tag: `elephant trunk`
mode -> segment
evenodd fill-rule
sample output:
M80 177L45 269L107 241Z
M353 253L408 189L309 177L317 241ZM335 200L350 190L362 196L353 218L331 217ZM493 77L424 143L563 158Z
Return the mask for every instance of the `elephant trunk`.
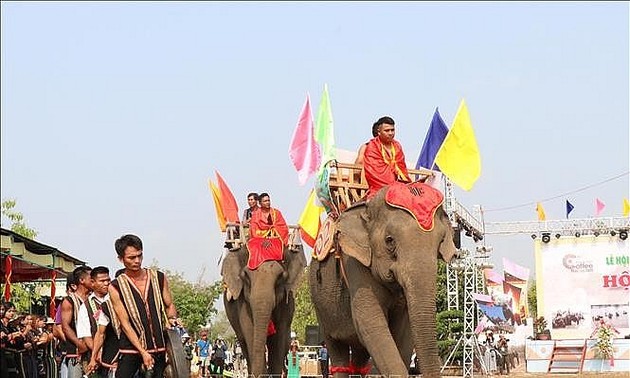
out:
M422 271L406 276L402 284L407 299L409 319L413 340L420 366L421 372L423 377L439 377L441 364L437 346L436 319L436 304L435 300L436 292L436 284L433 278L430 284L419 282L418 277L422 277L426 275L430 277L435 277L435 272L430 276L431 273Z
M251 359L252 368L250 372L256 376L269 373L267 371L265 356L265 349L269 322L271 317L272 306L253 309L253 329L254 333L253 338L253 345L252 350L254 353Z
M268 374L265 356L265 349L267 341L268 328L272 315L275 303L275 276L273 279L259 280L261 281L252 283L252 293L256 293L256 298L251 302L251 306L253 322L253 342L250 350L251 356L251 368L250 373L256 376L263 374Z

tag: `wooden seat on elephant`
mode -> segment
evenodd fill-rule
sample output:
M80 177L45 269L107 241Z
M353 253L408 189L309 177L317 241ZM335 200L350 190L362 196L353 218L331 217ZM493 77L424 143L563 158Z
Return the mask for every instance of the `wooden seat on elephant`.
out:
M331 169L329 177L329 186L332 200L341 212L350 207L357 202L364 198L368 190L368 186L362 165L332 161L329 165ZM413 169L408 169L409 173L413 181L424 181L429 177L433 175L433 171L424 169L417 170Z
M232 223L230 222L226 224L226 235L225 244L231 246L230 250L238 249L245 245L249 239L249 226L245 226L239 223ZM290 250L294 251L298 250L302 243L299 230L299 226L295 225L288 225L289 230L288 245Z

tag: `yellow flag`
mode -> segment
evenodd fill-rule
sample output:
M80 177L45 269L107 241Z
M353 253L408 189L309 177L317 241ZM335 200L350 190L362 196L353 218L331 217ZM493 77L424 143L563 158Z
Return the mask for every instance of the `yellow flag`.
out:
M543 221L546 220L546 215L543 207L541 203L539 203L541 202L537 203L536 210L538 215L538 219L539 221Z
M468 192L480 176L481 168L481 161L478 147L466 105L464 100L462 99L452 126L440 148L436 155L435 162L441 171L453 182Z
M208 180L210 189L212 194L215 206L216 211L216 215L217 221L222 232L225 232L227 227L226 226L227 221L223 212L221 204L221 197L219 188L210 180Z
M300 228L300 233L303 240L312 248L314 247L315 243L321 224L320 218L322 213L324 212L324 208L315 202L316 198L315 190L311 190L309 197L300 217L298 221Z
M628 217L630 214L630 203L627 198L626 200L624 197L623 204L623 215L624 217Z

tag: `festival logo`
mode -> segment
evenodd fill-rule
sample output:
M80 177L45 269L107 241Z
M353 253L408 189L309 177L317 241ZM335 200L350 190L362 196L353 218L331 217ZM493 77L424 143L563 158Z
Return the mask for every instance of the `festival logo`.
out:
M569 253L564 256L562 262L564 267L574 273L593 272L593 265L592 261L591 261Z

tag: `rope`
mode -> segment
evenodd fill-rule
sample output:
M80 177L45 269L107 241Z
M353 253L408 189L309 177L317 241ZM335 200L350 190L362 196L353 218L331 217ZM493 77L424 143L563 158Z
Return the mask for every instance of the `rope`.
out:
M517 205L499 208L491 209L484 209L484 212L502 211L515 209L535 205L539 202L541 203L546 202L563 197L565 197L568 195L580 192L623 177L629 175L630 171L626 171L613 177L591 184L585 186L571 191L567 192L551 197L549 197L539 201L533 201Z

